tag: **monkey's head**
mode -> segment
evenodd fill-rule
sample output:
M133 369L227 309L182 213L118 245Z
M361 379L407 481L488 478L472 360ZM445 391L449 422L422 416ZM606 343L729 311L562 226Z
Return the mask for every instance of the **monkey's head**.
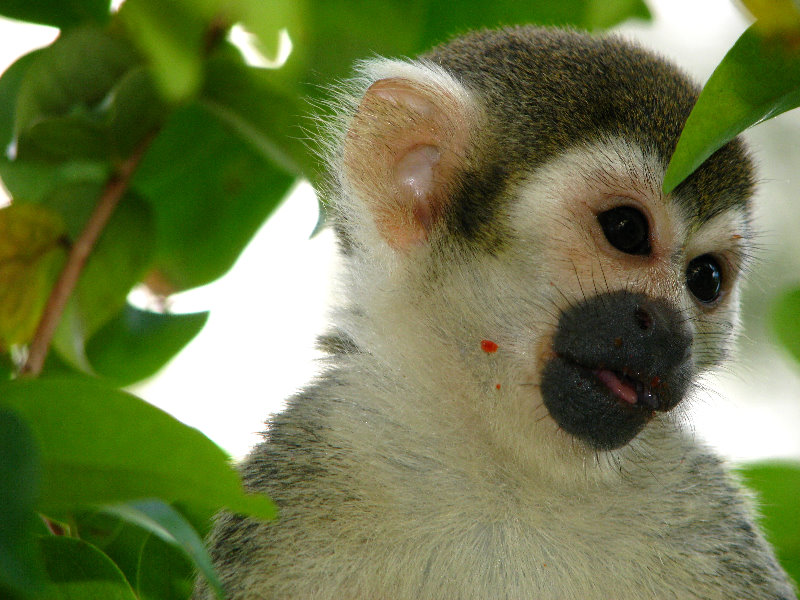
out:
M721 148L672 194L662 194L662 177L699 90L679 70L652 54L616 38L598 38L572 32L521 28L473 34L442 46L416 62L375 60L364 63L331 157L331 199L351 275L347 282L350 304L340 320L342 328L360 350L371 354L432 406L442 403L474 412L484 428L518 447L567 439L600 451L627 445L651 421L672 424L674 410L695 386L699 373L724 359L737 325L738 282L749 252L749 202L754 180L750 161L738 140Z

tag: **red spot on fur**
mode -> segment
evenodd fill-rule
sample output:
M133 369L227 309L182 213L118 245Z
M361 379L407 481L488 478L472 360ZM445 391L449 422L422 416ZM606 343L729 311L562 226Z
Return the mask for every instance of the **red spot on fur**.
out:
M498 344L490 340L481 340L481 348L484 352L489 353L495 353L498 349Z
M651 380L650 385L651 388L657 388L661 384L661 380L658 376L654 376Z
M499 383L497 384L495 385L497 386L495 386L497 390L500 390L501 388L501 384Z
M733 240L737 240L742 239L743 236L739 234L735 234L731 236L732 241Z

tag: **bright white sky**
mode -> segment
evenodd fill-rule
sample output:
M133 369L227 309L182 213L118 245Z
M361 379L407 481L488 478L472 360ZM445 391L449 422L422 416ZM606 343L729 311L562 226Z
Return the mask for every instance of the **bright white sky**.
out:
M257 440L266 416L280 409L283 400L305 384L315 371L314 337L324 330L336 260L332 233L328 231L308 240L317 218L316 201L309 186L301 184L257 235L229 274L209 286L181 295L173 304L177 312L212 310L206 329L160 374L134 391L208 435L235 457L243 456ZM694 404L694 420L698 434L735 461L777 456L800 456L800 379L797 368L779 362L771 374L747 373L710 381L708 397ZM728 0L649 0L657 19L653 25L624 26L623 33L677 61L702 82L748 24ZM0 71L28 50L51 42L56 30L0 20ZM759 402L745 402L740 399L759 392ZM753 375L757 383L746 388L743 382Z

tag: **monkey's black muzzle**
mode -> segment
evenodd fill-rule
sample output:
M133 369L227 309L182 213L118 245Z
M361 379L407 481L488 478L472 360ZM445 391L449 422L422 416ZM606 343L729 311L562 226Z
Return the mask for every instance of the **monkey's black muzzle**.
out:
M642 294L621 291L594 296L562 312L553 344L554 357L544 367L541 386L543 400L552 417L562 429L597 448L607 450L623 446L636 436L657 411L666 411L675 407L685 395L692 375L691 346L692 339L685 317L663 300L650 298Z

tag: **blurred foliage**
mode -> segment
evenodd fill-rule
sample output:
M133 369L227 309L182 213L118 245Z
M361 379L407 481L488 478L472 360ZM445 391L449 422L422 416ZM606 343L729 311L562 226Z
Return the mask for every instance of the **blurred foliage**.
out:
M800 362L800 289L795 289L784 293L779 297L772 311L772 327L776 338L795 359Z
M267 519L275 515L268 498L247 496L225 454L201 434L119 388L155 374L202 329L208 314L181 315L143 310L126 303L131 289L139 284L160 297L208 283L224 274L299 176L314 178L317 167L313 145L303 140L312 106L325 106L326 85L348 75L354 60L373 54L413 55L467 28L534 21L597 29L633 17L650 18L642 0L576 0L529 3L460 1L446 5L428 0L382 2L222 0L127 0L116 13L108 0L0 0L0 14L61 29L55 43L20 58L0 78L0 175L13 203L0 211L0 521L0 596L14 598L186 599L198 570L223 594L202 541L213 513L222 508ZM278 54L280 31L289 31L293 52L280 68L251 66L228 34L235 25L268 58Z
M795 582L800 582L800 469L795 463L763 463L744 467L738 470L745 484L758 493L758 505L763 518L761 522L767 533L767 537L776 549L780 562Z
M44 571L41 562L37 560L38 549L32 541L36 532L35 525L36 517L34 512L38 495L40 472L39 454L33 437L26 422L8 407L0 405L0 530L4 533L0 538L0 594L4 588L11 590L26 590L32 593L40 592L44 582Z
M117 388L155 374L202 329L208 314L181 315L143 310L126 303L131 289L139 284L160 297L208 283L224 274L299 176L314 180L317 167L313 143L304 141L311 107L325 106L328 85L348 75L354 60L376 54L409 57L470 28L527 22L601 29L631 18L650 18L643 0L556 0L535 2L399 0L369 3L346 0L128 0L114 13L108 0L0 0L0 14L61 29L54 44L21 57L0 78L0 177L13 198L11 206L0 210L0 527L0 596L12 598L98 598L187 599L197 570L220 590L208 556L200 541L219 508L270 519L275 511L268 499L246 495L225 454L200 433ZM754 92L738 71L723 76L721 87L745 86L746 107L737 114L728 101L716 131L700 125L698 134L711 142L689 142L688 165L734 130L794 105L796 91L794 55L785 53L796 29L754 27L732 51L731 65L744 47L744 69L767 73L771 81ZM288 31L294 47L286 63L275 68L250 65L228 34L234 26L249 33L265 57L277 56L280 31ZM40 375L29 360L42 350L50 355L38 380L19 374ZM765 23L779 20L764 3L749 2ZM62 309L55 301L60 292L68 294Z
M688 119L665 176L663 187L668 194L718 149L750 126L776 116L800 105L800 5L790 0L744 0L744 4L757 20L737 41L713 72Z

